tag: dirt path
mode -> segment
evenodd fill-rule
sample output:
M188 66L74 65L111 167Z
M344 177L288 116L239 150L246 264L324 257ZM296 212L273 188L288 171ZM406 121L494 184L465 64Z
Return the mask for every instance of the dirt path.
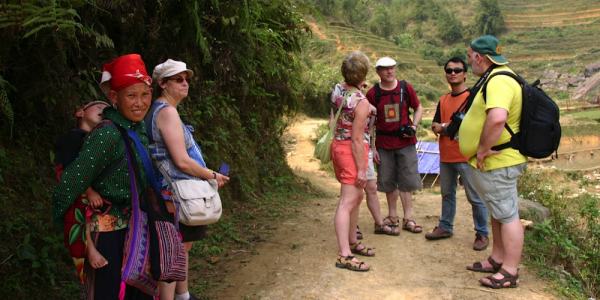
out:
M322 33L316 23L306 21L308 22L305 22L309 25L313 33L317 34L321 39L326 40L333 40L331 39L326 37L325 34ZM338 43L337 44L336 50L339 51L343 50L344 48L340 39L338 38L337 38L334 40Z
M399 238L372 234L373 221L364 201L361 205L359 222L364 235L363 244L375 249L376 257L365 257L364 261L371 267L371 271L362 273L336 268L334 262L337 255L337 245L333 224L333 219L339 195L339 183L318 169L318 162L311 158L314 147L309 139L317 125L326 121L302 117L289 131L286 136L287 140L296 140L294 149L288 157L288 162L298 175L307 179L331 196L324 198L311 199L297 209L297 217L270 224L271 234L261 235L262 241L254 246L255 253L235 253L235 257L228 262L231 266L218 290L208 293L214 299L445 299L558 299L545 291L546 283L539 279L524 265L520 266L521 287L514 289L493 290L481 286L477 281L484 274L466 271L465 265L474 261L484 259L491 253L491 249L481 252L472 251L474 236L471 209L461 188L458 193L458 206L453 238L439 241L427 241L422 234L413 234L403 230ZM429 232L437 223L441 211L439 194L423 191L416 194L413 199L413 218ZM383 216L387 211L387 205L383 194L379 194Z

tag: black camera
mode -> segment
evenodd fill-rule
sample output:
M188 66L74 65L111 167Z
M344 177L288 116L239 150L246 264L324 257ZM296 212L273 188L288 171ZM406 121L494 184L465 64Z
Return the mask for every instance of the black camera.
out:
M415 136L416 132L417 131L410 126L403 126L400 128L400 132L405 135L410 136Z
M465 112L458 111L453 113L451 117L451 121L444 130L444 134L450 138L450 139L454 139L459 129L463 119L464 119L465 113Z

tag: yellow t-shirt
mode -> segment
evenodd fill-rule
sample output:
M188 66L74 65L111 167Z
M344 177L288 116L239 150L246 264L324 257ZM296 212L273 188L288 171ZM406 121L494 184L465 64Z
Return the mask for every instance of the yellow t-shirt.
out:
M459 145L461 153L466 157L470 158L468 162L474 167L477 167L477 163L476 156L480 139L486 118L488 110L494 108L502 108L508 111L507 123L515 133L520 132L520 123L522 108L522 90L520 85L511 77L499 75L491 79L488 84L487 89L487 103L483 100L482 88L475 97L473 103L462 122L459 131ZM482 164L485 171L506 167L523 163L527 161L527 157L519 153L519 151L512 148L506 148L499 154L486 157ZM510 141L511 137L510 133L505 128L495 145L499 145ZM490 75L500 71L505 71L514 72L506 66L497 66Z

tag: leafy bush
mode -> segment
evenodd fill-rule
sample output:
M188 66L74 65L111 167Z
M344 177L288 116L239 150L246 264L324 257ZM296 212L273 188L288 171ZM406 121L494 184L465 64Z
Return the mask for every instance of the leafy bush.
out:
M419 49L419 52L424 60L431 60L436 61L437 65L442 65L446 62L445 58L444 51L441 49L432 45L426 44Z
M438 16L437 31L437 37L441 39L448 44L453 44L462 41L464 28L461 21L457 19L454 15L447 12L448 11L444 11Z
M536 224L532 233L526 235L525 252L530 253L529 260L538 268L542 270L541 274L554 280L559 287L558 291L563 296L573 299L597 298L600 294L600 260L596 259L600 256L600 225L597 221L600 217L600 205L597 197L587 193L583 193L579 196L570 195L569 190L562 188L561 184L549 179L552 171L545 172L536 172L527 170L518 182L518 190L524 196L542 203L550 209L551 217L548 222Z
M448 59L452 58L453 57L458 57L462 58L466 63L468 59L467 53L468 51L466 47L459 44L453 49L449 50L445 53L445 57Z
M412 48L414 43L413 37L409 34L400 34L402 35L394 36L393 38L393 42L401 48Z
M84 103L103 98L98 86L102 65L122 54L140 53L150 74L155 65L170 58L184 61L195 72L188 98L180 108L182 119L196 128L195 137L202 147L208 166L215 169L223 160L232 166L231 182L220 192L224 202L226 214L232 204L242 205L255 197L278 191L277 185L296 185L279 140L287 125L284 116L293 116L301 106L303 87L299 59L300 47L308 29L301 13L306 6L295 6L287 0L260 0L243 2L230 0L199 1L195 0L129 1L11 1L0 3L0 18L7 21L0 26L0 111L0 176L0 212L5 217L0 232L0 256L2 260L0 294L17 299L74 299L76 291L75 278L71 261L51 227L51 194L54 181L53 167L49 158L56 139L71 127L74 111Z
M432 0L414 0L412 9L410 12L410 17L415 20L419 22L426 21L430 18L436 18L439 13L441 9L440 5Z
M478 33L484 35L490 34L493 35L499 33L503 29L504 25L504 19L500 7L499 0L479 0L479 11L475 18L475 22Z
M373 33L379 36L386 38L391 35L393 29L392 25L391 16L388 7L380 4L375 6L375 13L373 18L369 23L369 30Z

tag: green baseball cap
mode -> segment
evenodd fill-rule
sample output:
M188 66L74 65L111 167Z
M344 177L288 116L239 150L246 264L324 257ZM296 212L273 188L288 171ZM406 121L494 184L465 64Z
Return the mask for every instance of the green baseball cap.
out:
M499 65L504 65L509 63L502 55L502 47L497 39L493 36L489 35L484 36L480 37L475 40L471 42L470 47L475 51L482 54L486 55L494 64Z

